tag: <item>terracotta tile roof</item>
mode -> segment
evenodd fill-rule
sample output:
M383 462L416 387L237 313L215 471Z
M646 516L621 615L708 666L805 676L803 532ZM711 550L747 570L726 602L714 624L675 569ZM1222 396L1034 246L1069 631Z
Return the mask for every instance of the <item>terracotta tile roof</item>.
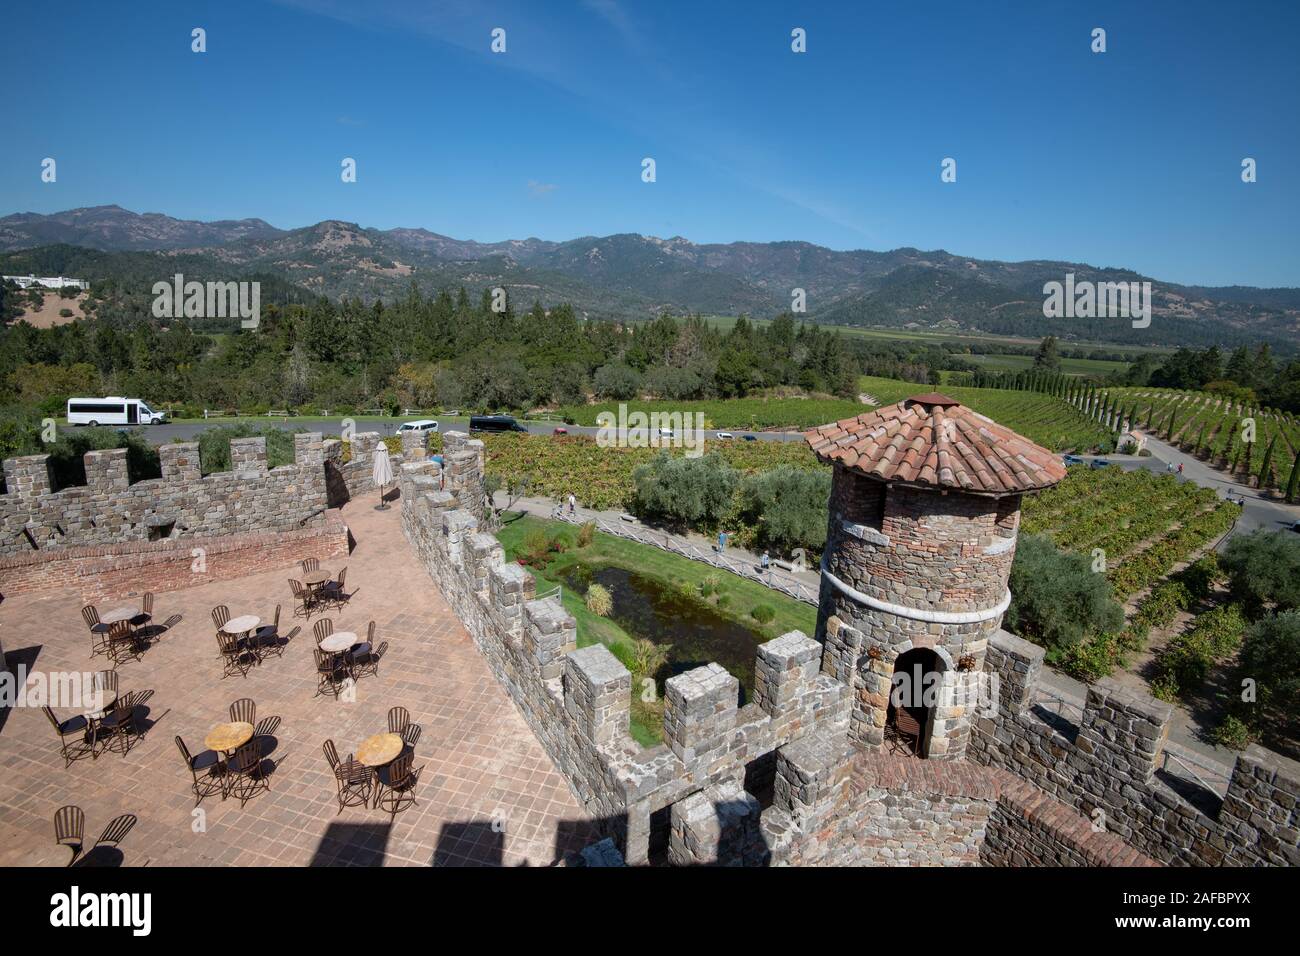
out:
M923 487L960 490L976 494L1002 494L1038 490L1055 484L1065 478L1066 470L1058 456L943 395L928 392L854 418L825 425L803 433L813 451L822 461L841 464L865 475L887 481Z

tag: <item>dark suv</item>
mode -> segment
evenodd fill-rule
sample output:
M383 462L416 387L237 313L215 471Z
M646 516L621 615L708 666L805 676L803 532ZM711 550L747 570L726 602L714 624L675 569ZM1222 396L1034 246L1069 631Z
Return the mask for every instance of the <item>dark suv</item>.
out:
M495 415L491 416L471 416L469 427L471 432L480 431L485 432L505 432L510 431L527 432L526 428L511 416Z

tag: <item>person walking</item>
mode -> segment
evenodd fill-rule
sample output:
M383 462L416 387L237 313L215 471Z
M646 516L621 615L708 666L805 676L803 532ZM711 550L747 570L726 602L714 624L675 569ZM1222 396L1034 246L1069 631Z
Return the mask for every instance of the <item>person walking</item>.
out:
M568 494L568 503L570 516L576 514L576 499L573 493Z
M761 569L764 573L770 569L770 558L769 554L766 550L761 554L760 565Z
M1182 475L1184 471L1184 464L1180 462L1177 467L1177 471L1178 475Z
M718 537L718 551L720 554L724 552L726 544L726 531L720 531Z

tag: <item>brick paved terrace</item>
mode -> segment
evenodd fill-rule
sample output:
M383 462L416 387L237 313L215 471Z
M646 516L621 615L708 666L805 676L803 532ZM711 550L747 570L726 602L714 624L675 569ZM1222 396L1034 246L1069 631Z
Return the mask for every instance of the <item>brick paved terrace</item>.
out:
M355 595L346 609L326 612L337 629L364 634L369 620L377 623L377 640L390 642L378 674L359 680L354 703L316 694L311 626L294 617L288 582L296 566L155 596L154 619L183 618L138 660L119 665L121 691L152 690L145 735L126 756L110 753L64 766L57 736L39 707L0 709L0 865L64 865L70 853L54 844L53 817L60 805L77 804L85 811L87 848L113 817L131 812L139 822L121 845L124 865L545 865L595 839L592 825L426 573L416 562L400 530L400 504L378 513L370 495L342 511L357 544L347 562L347 590ZM242 696L255 699L258 719L277 714L282 720L268 747L270 791L257 794L241 809L238 799L205 798L204 820L195 819L191 777L173 740L179 733L194 754L213 725L227 721L229 704ZM415 805L396 815L360 806L338 810L334 780L321 749L330 737L344 758L369 736L386 730L387 710L401 704L424 730L415 749L415 767L423 766ZM76 593L16 595L0 604L0 633L11 669L24 662L29 671L97 671L112 665L89 657L90 641ZM281 658L270 657L246 677L223 677L209 610L218 604L268 620L281 603L281 633L301 627ZM337 572L341 560L321 564ZM55 709L61 719L77 712Z

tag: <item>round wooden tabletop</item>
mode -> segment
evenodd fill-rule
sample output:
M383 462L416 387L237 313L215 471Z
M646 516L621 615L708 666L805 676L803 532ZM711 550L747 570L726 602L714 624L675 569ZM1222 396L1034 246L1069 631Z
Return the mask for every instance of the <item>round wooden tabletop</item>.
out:
M116 703L118 694L113 691L105 689L99 691L101 706L97 708L92 708L83 710L83 716L89 719L98 719L106 716L112 709Z
M260 622L260 618L252 615L244 615L231 619L222 626L221 630L226 633L236 635L246 633L257 627Z
M252 738L254 731L253 725L247 722L237 722L217 724L204 740L204 744L208 749L219 752L226 752L235 750Z
M401 754L403 743L401 736L395 733L381 733L370 737L361 744L356 753L356 758L361 764L371 767L378 767L388 764Z
M325 569L321 569L316 571L310 572L304 575L303 580L310 585L320 585L330 580L332 575L331 571Z
M129 620L139 615L139 609L134 607L123 606L117 608L111 609L100 616L100 622L107 624L112 624L120 621Z
M322 650L333 653L340 653L347 650L357 643L357 636L354 632L342 631L333 633L322 640L319 645Z

